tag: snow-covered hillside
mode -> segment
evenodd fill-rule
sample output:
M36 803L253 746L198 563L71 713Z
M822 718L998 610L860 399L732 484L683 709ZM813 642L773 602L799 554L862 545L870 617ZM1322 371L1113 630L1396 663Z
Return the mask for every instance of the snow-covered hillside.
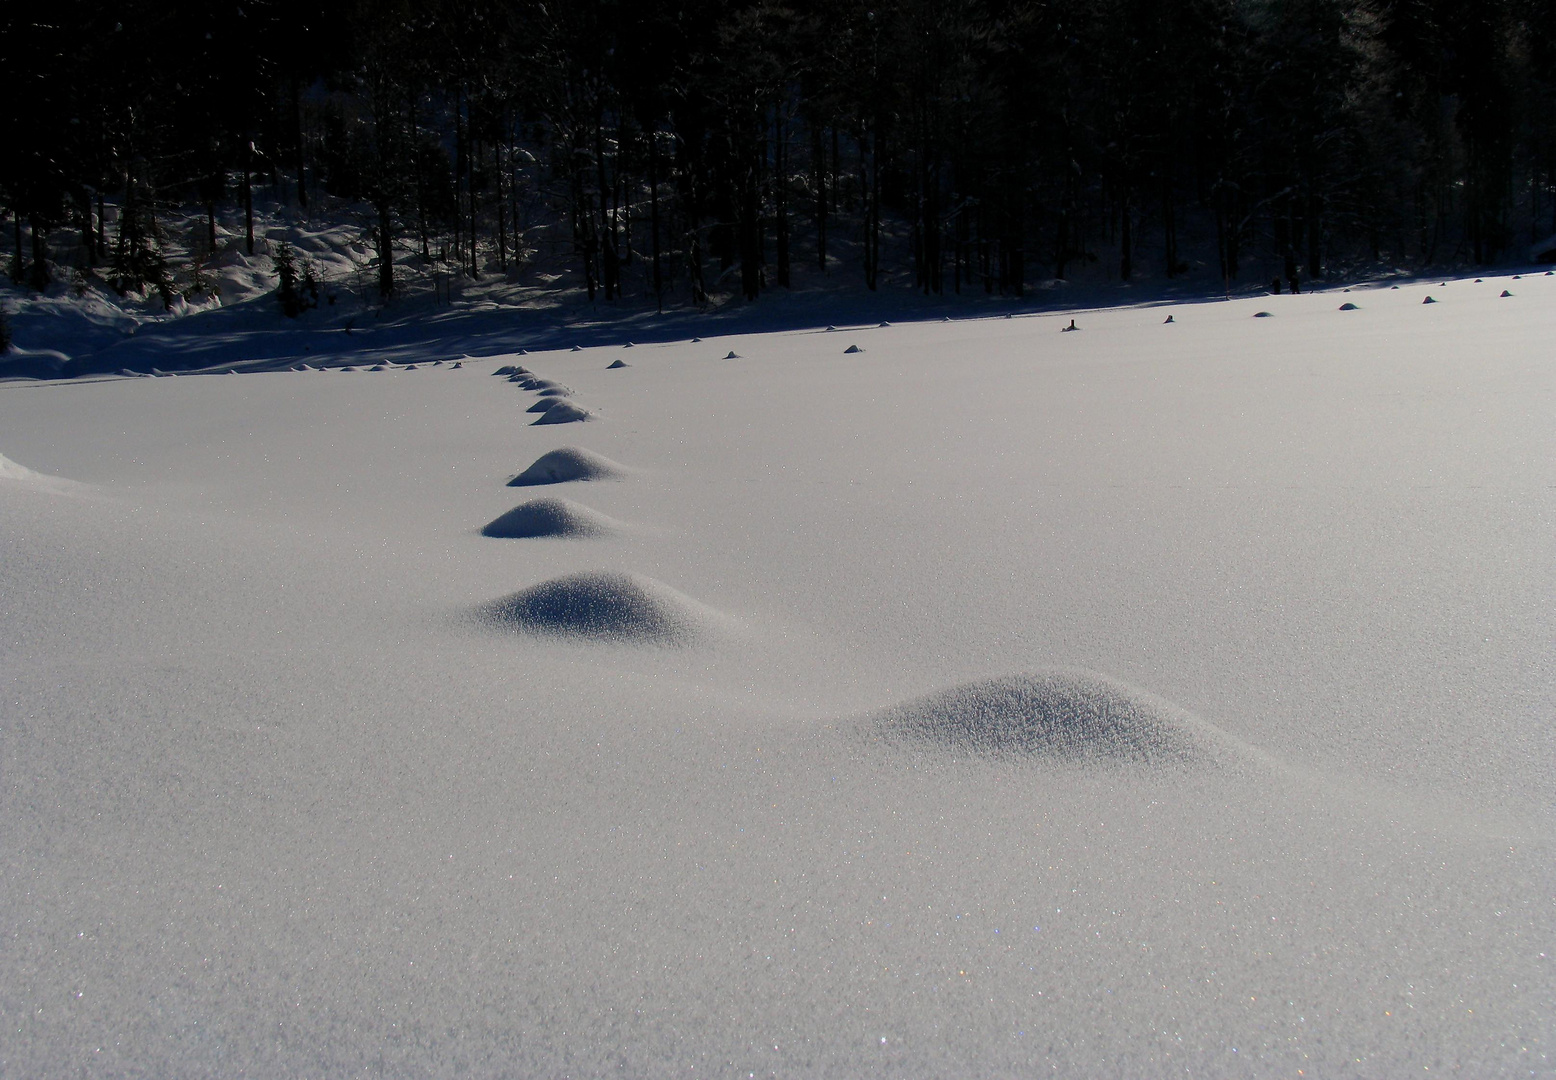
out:
M1556 563L1556 277L1534 275L1216 302L757 333L634 345L603 330L526 355L470 337L458 351L360 349L346 369L0 385L0 1076L1255 1076L1554 1075Z

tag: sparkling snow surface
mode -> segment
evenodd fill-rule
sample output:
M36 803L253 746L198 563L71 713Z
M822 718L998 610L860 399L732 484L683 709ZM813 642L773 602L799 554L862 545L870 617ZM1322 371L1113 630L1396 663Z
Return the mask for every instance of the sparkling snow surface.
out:
M525 356L536 376L566 384L591 423L532 426L535 393L488 375L512 354L412 370L314 371L0 386L0 1076L1272 1076L1556 1076L1556 277L1502 278L1404 287L1190 305L1130 309L636 344L630 369L607 371L621 344ZM482 536L517 503L508 481L551 450L606 473L540 487L592 535Z

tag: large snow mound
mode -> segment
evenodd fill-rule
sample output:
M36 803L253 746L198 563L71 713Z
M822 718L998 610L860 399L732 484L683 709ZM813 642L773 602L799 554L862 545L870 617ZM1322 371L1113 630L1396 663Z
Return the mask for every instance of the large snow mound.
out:
M519 631L606 641L684 644L698 637L718 617L716 612L659 581L639 574L598 571L567 575L527 588L483 607L480 614L491 624Z
M616 531L618 525L612 519L589 508L566 499L548 497L532 500L517 506L487 524L481 531L483 536L499 538L575 537L600 536Z
M544 454L523 471L508 482L508 486L530 486L586 480L612 479L622 476L625 471L619 464L599 454L577 447L563 447Z
M1205 763L1215 757L1215 748L1183 710L1109 679L1087 672L1056 671L994 678L954 686L885 710L873 720L884 738L955 752L1000 757L1037 757L1077 762L1114 761L1152 765Z

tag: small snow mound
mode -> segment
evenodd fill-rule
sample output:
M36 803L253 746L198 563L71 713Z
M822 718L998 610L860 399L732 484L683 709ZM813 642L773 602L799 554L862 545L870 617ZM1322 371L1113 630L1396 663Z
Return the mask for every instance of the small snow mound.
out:
M572 346L570 351L574 352L578 352L583 351L582 346L577 345Z
M386 370L385 364L376 364L367 369L372 372L380 372Z
M631 348L635 347L634 342L629 341L624 344L623 348Z
M699 337L694 337L691 339L691 343L701 343L703 339Z
M1259 311L1254 314L1253 318L1265 318L1272 317L1272 313L1268 311Z
M1504 289L1500 294L1500 298L1506 298L1514 296L1509 290Z
M495 376L511 376L516 373L516 369L514 365L502 365L491 373Z
M46 491L62 493L81 488L77 482L64 478L37 472L0 455L0 486L12 485Z
M606 642L686 645L700 636L705 627L719 618L717 613L659 581L641 575L615 572L586 572L552 579L486 605L479 611L484 620L499 628L550 636L571 637Z
M1437 302L1432 296L1428 295L1422 301L1423 305L1426 304L1434 304Z
M462 369L462 362L457 361L452 364L451 369Z
M1001 677L952 687L885 710L872 719L884 739L992 758L1037 758L1084 763L1117 762L1152 765L1187 765L1211 759L1216 748L1208 733L1211 729L1170 704L1090 672L1058 671Z
M617 359L607 366L607 370L612 370L625 368L630 366L628 363L621 359Z
M595 415L588 410L564 399L554 399L549 408L535 421L535 425L546 425L588 421Z
M549 497L532 500L517 506L482 527L481 535L496 538L584 537L605 535L615 531L618 525L613 520L586 507L562 498Z
M889 321L882 321L879 325L880 328L886 328L892 325Z
M508 482L509 487L532 486L569 482L620 478L626 470L617 463L599 454L577 447L563 447L544 454L523 471Z
M565 391L569 389L562 384L553 380L538 378L532 378L532 385L528 388L540 391L553 390L560 390Z
M1175 320L1174 316L1169 314L1165 319L1163 325L1174 324Z
M556 398L541 398L527 408L526 412L533 413L541 413L547 411L556 403Z
M742 358L741 356L732 350L730 350L723 359L729 360Z
M856 344L850 346L844 350L844 354L856 354L864 352L864 350Z
M1346 302L1341 305L1338 310L1343 311L1352 311L1359 310L1358 305L1351 302Z

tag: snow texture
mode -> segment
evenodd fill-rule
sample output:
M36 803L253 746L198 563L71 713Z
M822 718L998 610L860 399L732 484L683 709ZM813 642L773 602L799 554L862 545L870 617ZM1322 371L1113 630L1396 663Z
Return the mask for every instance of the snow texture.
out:
M595 422L560 428L519 422L528 401L484 377L516 357L502 320L440 311L439 341L423 346L365 318L325 349L249 374L250 339L130 338L94 370L245 371L241 376L0 382L0 1077L1253 1077L1554 1076L1556 982L1556 528L1556 277L1485 274L1484 283L1391 280L1338 292L1020 314L984 309L830 308L802 328L760 333L644 321L599 332L560 328L530 362L599 412ZM578 540L481 536L530 495L560 495L556 518L627 523ZM385 361L423 368L341 380L284 369ZM628 333L642 350L629 378L605 363ZM829 321L871 342L845 363Z

